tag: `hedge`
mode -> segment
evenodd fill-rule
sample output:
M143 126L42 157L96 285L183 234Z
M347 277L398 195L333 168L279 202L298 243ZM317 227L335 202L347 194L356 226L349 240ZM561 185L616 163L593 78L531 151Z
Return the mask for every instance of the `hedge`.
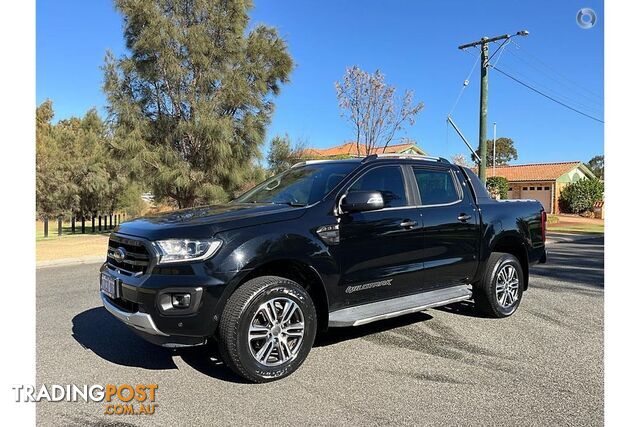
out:
M575 213L580 214L593 211L594 202L603 200L604 184L600 179L584 179L568 185L562 189L559 200L561 211L565 213Z

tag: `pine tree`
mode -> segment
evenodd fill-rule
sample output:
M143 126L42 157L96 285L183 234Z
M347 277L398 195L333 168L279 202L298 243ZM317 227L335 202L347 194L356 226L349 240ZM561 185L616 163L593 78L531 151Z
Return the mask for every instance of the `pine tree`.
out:
M240 0L116 0L116 7L124 16L124 32L128 53L117 59L111 52L106 55L104 88L108 101L108 111L114 126L114 146L122 157L132 161L131 173L145 178L157 199L171 199L180 207L225 200L235 191L242 187L243 180L252 174L251 167L260 155L260 148L273 112L273 99L287 79L294 65L286 45L273 28L259 25L247 32L252 1Z

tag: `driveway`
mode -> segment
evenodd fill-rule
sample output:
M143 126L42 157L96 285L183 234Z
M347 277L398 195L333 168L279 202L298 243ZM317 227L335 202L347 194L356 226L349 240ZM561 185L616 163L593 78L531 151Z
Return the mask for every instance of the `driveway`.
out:
M37 271L37 385L48 384L158 383L156 414L152 415L105 415L102 403L44 402L37 404L37 423L44 425L195 425L204 424L227 425L384 425L388 424L453 425L603 425L603 237L578 240L566 239L551 244L549 264L533 266L530 286L517 313L508 319L489 319L476 316L471 303L464 303L354 328L332 330L318 339L305 364L294 375L275 383L256 385L244 383L226 368L200 351L172 351L147 344L110 316L99 304L97 264L42 268Z

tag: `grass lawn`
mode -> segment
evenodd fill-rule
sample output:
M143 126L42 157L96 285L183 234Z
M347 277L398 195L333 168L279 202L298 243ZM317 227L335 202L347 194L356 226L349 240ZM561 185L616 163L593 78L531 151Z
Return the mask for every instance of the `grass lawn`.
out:
M106 256L108 241L108 234L97 234L95 235L85 235L65 236L58 238L41 239L36 241L36 262L46 261L70 258L74 258L96 256Z
M66 237L77 237L82 236L81 231L81 223L76 221L75 233L72 233L70 222L63 223L62 231L62 235L58 236L58 225L57 220L49 220L49 234L48 238L44 238L44 222L37 220L35 224L36 237L36 241L45 240L53 240ZM108 235L111 230L105 230L104 224L101 231L98 231L98 222L96 219L96 232L92 234L91 220L85 222L85 232L84 236L97 235Z
M548 228L549 232L564 232L568 233L589 234L595 233L600 234L604 234L604 226L583 226L573 227L569 226L565 227L555 227L549 226Z
M588 234L586 233L603 234L604 232L604 221L590 218L585 218L574 216L557 215L559 216L554 216L553 220L548 222L548 228L549 232L562 232Z
M85 228L86 234L80 234L80 223L76 223L76 233L72 235L70 224L63 225L62 236L58 236L57 221L49 221L49 238L44 238L44 223L36 220L36 262L56 260L60 259L99 256L106 255L108 238L110 231L106 231L91 233L91 222L86 223Z

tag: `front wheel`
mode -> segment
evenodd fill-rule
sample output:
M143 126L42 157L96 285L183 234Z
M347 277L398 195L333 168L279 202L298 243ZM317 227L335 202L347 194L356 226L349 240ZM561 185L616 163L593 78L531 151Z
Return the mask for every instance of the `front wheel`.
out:
M510 316L515 312L519 305L523 294L524 277L522 268L517 258L510 254L496 252L491 254L487 262L485 272L481 280L473 286L473 291L475 304L479 311L489 316L498 318Z
M317 326L315 309L309 293L297 283L285 278L274 276L263 276L250 280L242 285L232 294L223 311L220 326L219 350L225 363L239 375L252 382L267 382L282 378L294 372L306 358L314 342Z

